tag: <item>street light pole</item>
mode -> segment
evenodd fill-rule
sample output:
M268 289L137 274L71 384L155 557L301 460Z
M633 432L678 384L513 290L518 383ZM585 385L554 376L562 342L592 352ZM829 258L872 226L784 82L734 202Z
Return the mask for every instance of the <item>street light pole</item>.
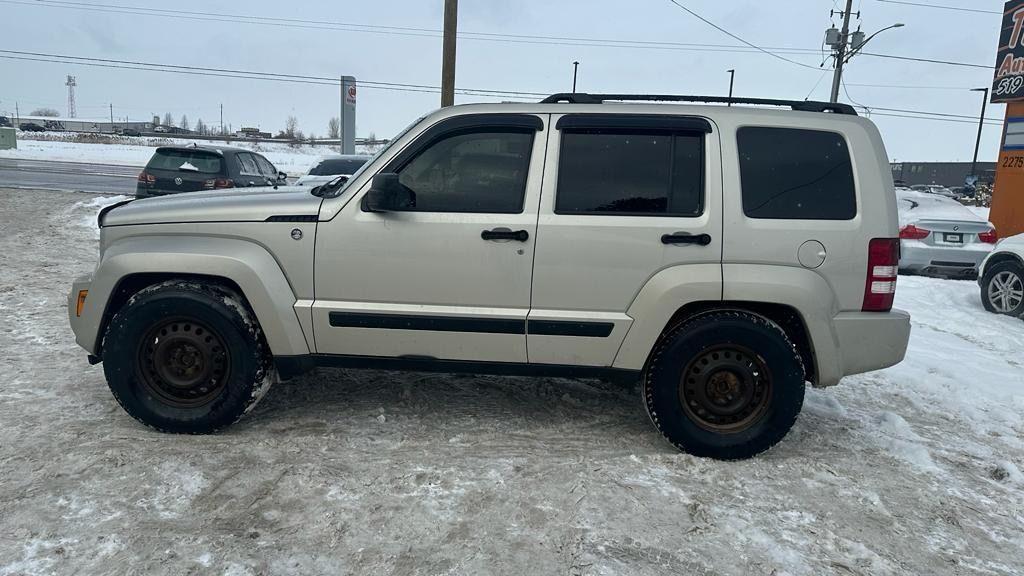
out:
M574 69L573 74L572 93L576 93L577 79L577 73L579 64L578 60L573 62Z
M726 71L730 74L729 94L728 95L730 101L727 105L731 107L731 100L733 96L733 92L735 73L735 69L730 69Z
M986 86L985 88L975 88L970 91L983 92L983 99L979 121L976 143L971 168L970 176L976 176L976 167L984 123L986 107L989 95L989 90Z

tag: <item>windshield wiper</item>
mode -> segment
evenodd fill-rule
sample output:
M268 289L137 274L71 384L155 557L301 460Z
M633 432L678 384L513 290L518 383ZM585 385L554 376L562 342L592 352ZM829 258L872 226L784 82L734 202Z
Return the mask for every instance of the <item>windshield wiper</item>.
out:
M315 187L310 190L311 194L318 197L326 197L335 194L348 181L349 177L347 176L340 176L324 184Z

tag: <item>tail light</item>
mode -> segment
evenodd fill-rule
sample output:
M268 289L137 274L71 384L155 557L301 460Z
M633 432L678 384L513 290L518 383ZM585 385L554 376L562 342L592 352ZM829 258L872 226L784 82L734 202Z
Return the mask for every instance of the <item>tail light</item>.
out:
M218 178L214 179L211 179L204 181L204 189L220 189L233 188L234 184L233 180L226 178Z
M905 226L900 230L899 237L900 239L919 240L926 238L932 233L928 230L919 228L912 224Z
M887 312L892 309L896 287L899 255L899 239L893 238L876 238L869 241L868 256L868 263L862 310L867 311Z
M978 238L981 242L989 244L995 244L998 240L998 235L995 229L993 229L986 232L979 233Z
M155 184L156 180L155 176L146 172L147 171L142 171L138 176L138 182L146 184Z

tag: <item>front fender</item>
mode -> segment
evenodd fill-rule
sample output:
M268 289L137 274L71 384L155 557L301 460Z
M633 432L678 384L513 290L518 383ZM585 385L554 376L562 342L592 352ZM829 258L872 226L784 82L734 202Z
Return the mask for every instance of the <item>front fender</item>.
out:
M230 280L240 287L256 315L272 353L277 356L310 354L310 350L294 309L296 297L281 268L268 251L255 243L237 239L208 237L148 236L125 238L114 243L106 249L88 287L89 292L81 315L74 324L77 342L92 355L99 349L105 312L112 295L121 281L130 275L151 273L165 275L172 274L213 276Z

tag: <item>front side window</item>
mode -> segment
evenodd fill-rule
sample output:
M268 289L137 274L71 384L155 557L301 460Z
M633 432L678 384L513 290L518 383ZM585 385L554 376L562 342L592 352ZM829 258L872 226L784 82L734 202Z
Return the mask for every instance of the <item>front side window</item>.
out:
M278 171L266 158L260 155L254 155L256 162L261 173L269 180L276 180L278 177Z
M442 137L420 153L399 170L399 182L414 194L415 204L411 211L431 212L520 213L522 209L534 132L483 129L475 132L453 134Z
M845 140L840 134L825 131L783 128L747 127L739 129L737 136L744 213L750 218L773 219L850 220L857 215L856 194L850 154Z
M559 166L557 195L555 212L561 214L595 214L693 217L703 213L703 197L704 135L697 133L679 133L633 129L589 129L563 130Z

